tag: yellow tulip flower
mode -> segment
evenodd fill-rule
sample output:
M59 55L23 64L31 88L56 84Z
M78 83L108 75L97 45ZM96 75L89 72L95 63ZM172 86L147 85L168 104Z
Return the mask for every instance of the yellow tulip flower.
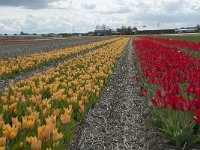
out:
M8 123L7 125L3 125L3 129L2 127L3 131L2 131L4 135L7 139L14 139L16 136L18 132L18 127L13 126L15 127L11 127Z

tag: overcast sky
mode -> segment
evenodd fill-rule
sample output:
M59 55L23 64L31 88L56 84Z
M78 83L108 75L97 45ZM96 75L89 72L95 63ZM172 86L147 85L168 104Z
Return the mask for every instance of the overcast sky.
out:
M114 29L123 25L130 26L135 26L142 29L145 24L146 28L154 28L158 27L158 21L160 28L169 28L180 27L195 26L200 23L200 0L130 0L58 0L0 0L0 34L9 33L18 33L21 31L31 33L48 33L52 32L56 33L65 32L72 32L74 27L74 32L86 32L94 29L96 25L105 24L110 27Z

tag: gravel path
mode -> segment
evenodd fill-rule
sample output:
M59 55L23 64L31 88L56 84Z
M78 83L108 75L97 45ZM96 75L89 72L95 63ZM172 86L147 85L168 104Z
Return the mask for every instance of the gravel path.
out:
M86 119L84 123L78 127L75 132L74 139L71 144L69 148L71 150L100 150L107 149L117 150L125 149L129 150L134 149L139 150L148 148L146 134L149 129L148 129L144 123L144 120L147 114L147 109L143 99L139 94L139 90L134 80L135 72L132 58L131 57L133 51L131 41L120 59L117 63L116 67L109 83L104 89L103 94L99 101L94 108L89 111Z
M91 42L102 41L100 40L110 39L107 37L98 38L96 37L89 37L87 38L74 38L58 39L52 40L34 41L22 43L18 42L19 43L10 43L0 44L0 59L5 59L11 57L26 55L32 54L38 52L45 52L57 49L67 48L69 47L81 45L86 44Z
M42 66L30 71L26 72L20 74L15 76L15 77L8 79L4 79L0 80L0 92L4 90L5 88L5 87L9 86L10 80L14 80L14 82L18 82L18 81L26 79L31 76L32 76L37 73L45 72L47 70L51 68L54 68L66 61L68 61L76 58L80 56L82 56L92 51L97 50L97 49L105 46L111 43L112 43L114 42L109 42L109 43L98 46L92 49L87 50L73 55L65 58L61 60L58 60L46 65Z

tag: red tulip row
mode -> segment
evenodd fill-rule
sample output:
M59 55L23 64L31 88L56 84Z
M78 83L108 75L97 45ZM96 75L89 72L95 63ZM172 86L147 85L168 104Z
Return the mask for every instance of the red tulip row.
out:
M143 75L147 80L148 84L156 85L155 95L152 99L152 104L162 109L168 108L174 110L181 110L187 112L196 112L197 116L194 117L197 122L200 123L200 63L200 59L195 58L180 51L176 48L168 47L158 43L153 42L153 41L146 38L145 40L140 40L134 41L135 49L135 53L137 57L138 57L140 61L141 69ZM142 90L143 95L147 95L146 89ZM137 77L136 80L139 81L139 77ZM137 64L137 62L134 63Z
M200 52L200 43L198 42L192 42L181 40L163 39L165 38L156 38L144 36L140 36L140 38L142 38L148 40L154 41L165 44L175 47L177 47L189 50L190 51L195 51Z

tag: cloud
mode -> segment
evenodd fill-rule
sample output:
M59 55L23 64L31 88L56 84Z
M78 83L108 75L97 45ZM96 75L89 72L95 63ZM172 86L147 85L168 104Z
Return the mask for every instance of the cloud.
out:
M11 27L7 26L6 24L0 23L0 28L3 32L0 33L1 34L14 33L16 31Z
M131 11L129 8L125 7L120 7L119 9L112 11L112 13L116 13L121 14L126 13L130 13Z
M197 22L198 20L199 17L200 19L200 14L196 12L187 13L185 12L168 13L163 13L165 14L161 13L160 14L158 13L153 13L153 12L146 14L141 12L136 15L131 16L131 15L127 18L129 19L137 21L141 21L145 22L146 20L146 22L151 21L155 22L156 21L165 23L182 22Z
M145 25L150 28L154 28L157 27L157 23L160 22L160 27L171 28L187 26L194 26L200 23L199 21L200 15L200 5L199 0L157 0L155 4L155 0L142 0L144 1L136 0L119 0L93 0L91 3L87 0L36 0L32 1L28 0L0 0L0 13L3 14L0 18L0 23L1 33L18 33L22 31L30 33L48 33L53 32L57 33L62 32L72 32L73 27L74 25L75 32L85 32L89 31L94 30L95 26L104 24L113 28L121 27L122 25L129 26L135 26L139 28Z
M107 10L97 11L95 13L103 14L107 15L116 14L124 14L131 13L131 10L129 8L125 7L119 7L119 8Z
M58 0L0 0L0 6L5 6L18 7L22 7L28 9L39 9L48 8L49 4Z
M81 5L83 6L82 7L85 9L95 9L96 7L96 5L91 3L92 4L85 3Z
M128 19L130 23L135 24L135 26L137 26L142 29L143 24L144 25L148 27L144 29L150 29L157 28L158 22L160 28L175 28L182 27L195 26L200 23L199 22L198 18L200 18L200 14L196 12L188 13L180 12L176 12L178 13L159 14L154 13L142 14L133 15L128 16Z

